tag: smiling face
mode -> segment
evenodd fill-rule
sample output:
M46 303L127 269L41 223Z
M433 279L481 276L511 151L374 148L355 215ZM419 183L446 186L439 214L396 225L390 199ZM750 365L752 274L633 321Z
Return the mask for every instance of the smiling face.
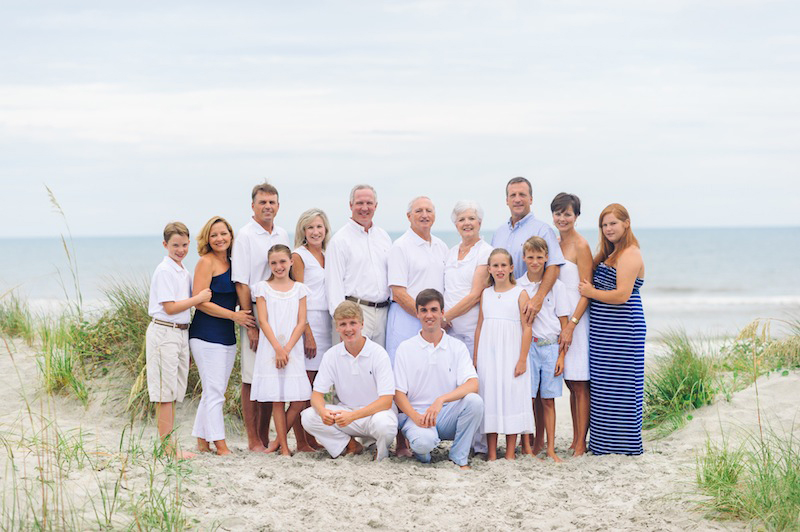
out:
M618 219L612 212L604 216L602 222L601 227L604 237L613 244L618 243L625 235L630 225L629 221L624 222Z
M433 204L429 198L419 198L412 204L411 211L407 215L412 229L419 234L424 234L430 232L431 228L435 221L435 209Z
M508 255L504 253L495 253L490 256L488 267L489 272L496 284L505 282L510 279L513 274L513 268L512 263Z
M346 347L354 347L359 344L362 337L363 322L359 319L355 317L349 317L336 320L336 330L345 346Z
M434 300L424 305L417 306L417 317L420 321L422 327L423 333L428 334L434 333L440 329L443 312L439 302Z
M470 240L475 238L479 235L481 227L481 221L474 209L466 209L457 215L455 225L463 241Z
M326 235L326 231L324 223L320 216L316 216L306 225L304 233L306 243L308 247L321 247Z
M208 237L208 244L213 252L226 252L231 246L232 237L226 223L220 221L212 225Z
M273 194L269 194L262 192L258 192L255 197L251 205L253 211L254 219L263 227L271 227L279 209L278 195Z
M562 210L553 212L553 223L560 233L565 233L574 229L574 225L578 217L575 214L572 206L568 205Z
M507 193L506 202L510 210L511 216L514 220L519 220L526 216L531 211L532 199L531 191L526 183L514 183L507 186Z
M270 269L274 278L277 279L282 279L288 277L290 269L293 263L290 255L282 251L275 251L269 255L268 261Z
M178 234L173 234L168 241L162 242L163 246L167 250L169 258L176 262L177 264L181 264L183 259L187 255L189 248L189 237Z
M530 250L526 250L524 253L524 259L529 273L537 277L541 275L543 271L549 255L545 251Z
M354 195L354 199L350 206L353 220L360 225L365 228L371 227L373 218L377 207L377 202L373 191L369 189L360 189L355 191Z

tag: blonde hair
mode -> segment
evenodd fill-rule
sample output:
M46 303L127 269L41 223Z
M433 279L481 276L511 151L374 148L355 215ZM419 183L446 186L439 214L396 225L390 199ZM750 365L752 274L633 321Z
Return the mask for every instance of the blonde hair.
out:
M525 241L523 245L523 254L531 251L540 252L549 253L549 248L547 242L542 238L538 236L534 236Z
M313 208L302 213L299 218L296 227L294 241L295 248L306 245L305 232L306 229L313 219L319 216L322 220L325 230L325 236L322 243L322 249L325 250L331 237L331 228L326 214L321 209Z
M291 261L292 253L288 246L281 244L274 244L268 251L268 261L271 256L275 253L285 253ZM294 277L293 272L291 267L290 267L288 275L290 279L294 281ZM266 280L270 281L274 278L274 274L270 272L270 277Z
M510 253L506 249L502 248L495 248L490 254L487 263L487 265L491 264L492 257L498 254L502 254L506 256L512 269L511 274L509 279L512 285L516 285L516 279L514 273L513 266L513 259ZM494 286L495 282L494 278L490 273L489 278L489 286Z
M226 253L229 259L233 245L234 234L231 226L227 220L219 216L214 216L206 222L206 223L197 235L197 246L198 254L202 256L212 251L209 241L212 226L219 222L224 223L229 232L231 237L231 241Z
M614 203L607 206L601 213L599 217L600 240L597 253L594 258L593 263L593 268L595 268L602 262L610 263L609 266L615 264L620 254L627 248L631 246L639 247L638 241L634 235L630 223L630 215L625 207L618 203ZM623 223L628 222L628 226L625 231L624 235L616 245L609 241L605 236L603 232L603 219L607 214L612 214Z
M334 322L337 322L341 320L355 318L363 323L363 312L359 304L352 301L348 301L346 300L339 304L336 308L333 315Z
M189 238L190 236L189 230L185 224L175 221L177 222L171 222L166 225L163 231L163 236L164 242L168 242L171 237L175 235L181 235Z

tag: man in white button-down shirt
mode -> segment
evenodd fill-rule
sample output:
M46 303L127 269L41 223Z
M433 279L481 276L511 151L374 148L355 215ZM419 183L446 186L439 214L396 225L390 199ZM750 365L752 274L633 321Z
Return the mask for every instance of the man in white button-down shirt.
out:
M253 215L251 219L235 236L231 259L231 274L234 281L241 310L250 310L256 318L256 309L251 290L258 282L267 279L269 271L267 255L269 248L276 244L289 245L288 233L282 228L275 225L274 220L279 208L279 196L276 188L265 182L254 187L251 194ZM259 336L258 326L247 328L242 326L240 330L242 383L241 390L242 411L250 450L258 452L264 452L269 441L269 428L272 403L260 403L250 400L250 390Z
M331 316L342 301L349 300L360 304L364 317L363 333L378 345L385 346L386 323L390 295L387 277L387 265L389 250L392 244L391 239L386 231L374 225L373 219L377 206L377 196L373 186L361 184L354 187L350 194L351 219L331 238L326 251L325 280ZM338 334L334 332L334 343L339 341Z
M359 454L363 446L355 440L358 436L376 440L376 461L387 457L390 443L397 430L397 416L391 408L394 391L394 376L386 350L362 335L363 317L363 307L353 302L345 301L338 306L334 313L336 329L343 341L328 350L325 354L314 382L310 408L301 413L302 426L323 445L333 458L343 454ZM334 386L339 400L339 405L326 404L324 395Z

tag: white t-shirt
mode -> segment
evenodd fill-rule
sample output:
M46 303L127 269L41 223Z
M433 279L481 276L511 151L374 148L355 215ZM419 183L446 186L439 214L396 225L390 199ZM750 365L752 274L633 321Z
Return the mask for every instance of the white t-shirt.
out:
M437 398L452 391L472 378L478 378L467 347L463 342L445 333L437 346L427 342L419 333L413 337L401 343L396 350L394 370L396 390L406 394L413 408L419 413L424 413Z
M288 233L281 227L274 225L271 233L267 232L264 228L252 219L235 235L231 259L231 271L232 281L249 285L251 292L258 282L265 280L269 277L268 252L273 245L282 244L289 246Z
M555 341L561 332L561 325L559 319L562 316L569 316L572 310L567 296L565 285L557 279L551 290L544 299L541 310L536 316L532 325L533 337L540 340ZM517 284L525 289L531 298L537 292L540 282L533 282L529 280L527 273L517 280Z
M149 295L148 313L152 318L179 324L189 324L191 317L190 309L171 315L167 314L163 306L164 302L174 302L189 299L192 294L192 277L183 265L177 263L167 255L156 268L152 276Z
M380 345L367 338L360 353L355 357L347 351L343 342L332 347L325 353L314 381L313 390L323 394L328 393L333 385L342 405L354 411L372 403L380 396L394 395L395 391L394 376L388 354Z
M332 316L337 306L344 301L346 296L350 296L376 303L387 301L390 295L387 278L387 266L389 251L392 245L391 239L386 231L373 225L368 231L351 219L334 234L329 243L326 252L325 281L328 298L329 311Z
M405 233L394 242L389 252L388 279L388 285L404 287L413 300L424 289L432 288L444 293L444 265L448 250L443 241L432 234L430 244L409 228Z
M445 311L451 308L468 295L471 289L474 275L478 266L486 265L493 248L481 238L473 246L462 260L458 261L458 253L459 245L456 245L448 251L445 262L444 277L444 295ZM464 314L452 320L451 324L453 334L473 335L476 328L479 314L479 304L477 304Z

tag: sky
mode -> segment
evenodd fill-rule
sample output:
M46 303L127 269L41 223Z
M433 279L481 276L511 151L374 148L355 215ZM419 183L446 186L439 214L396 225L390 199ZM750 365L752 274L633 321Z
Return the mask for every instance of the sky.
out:
M635 227L800 226L800 3L788 1L457 1L153 2L37 2L5 0L0 25L0 216L5 237L57 236L65 227L48 200L45 184L53 191L75 236L158 235L167 221L182 220L196 232L209 217L222 214L238 227L248 220L251 186L267 178L282 194L277 223L292 231L300 212L315 206L327 211L335 228L347 220L349 190L355 183L371 183L378 191L377 223L392 232L407 228L406 205L415 195L430 195L437 207L436 230L452 230L449 213L457 199L477 199L485 209L484 228L491 230L508 218L503 186L510 177L527 176L534 184L534 214L549 221L549 202L558 191L576 193L584 203L579 227L594 227L602 207L616 201L628 207Z

